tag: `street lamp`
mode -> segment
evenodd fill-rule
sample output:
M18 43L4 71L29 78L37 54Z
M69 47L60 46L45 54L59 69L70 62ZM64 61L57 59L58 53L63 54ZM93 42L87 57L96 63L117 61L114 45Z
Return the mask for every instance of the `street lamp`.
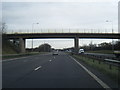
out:
M33 28L34 28L34 24L40 24L38 23L32 23L32 29L32 33L34 33L34 29Z
M40 24L38 23L32 23L32 33L34 33L34 24ZM32 52L33 50L33 38L32 40Z
M113 33L113 21L106 20L106 22L111 22L112 26L112 35ZM112 51L114 51L114 47L113 38L112 41Z
M106 22L111 22L112 26L112 35L113 33L113 21L110 21L106 20Z

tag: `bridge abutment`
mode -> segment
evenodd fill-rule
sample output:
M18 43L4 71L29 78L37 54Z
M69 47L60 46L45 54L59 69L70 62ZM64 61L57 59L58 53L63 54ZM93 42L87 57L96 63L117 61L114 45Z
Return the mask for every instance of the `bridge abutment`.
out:
M20 53L25 53L25 39L21 38L19 38L19 43Z
M78 55L79 47L79 37L75 37L74 39L74 43L75 53L77 53Z

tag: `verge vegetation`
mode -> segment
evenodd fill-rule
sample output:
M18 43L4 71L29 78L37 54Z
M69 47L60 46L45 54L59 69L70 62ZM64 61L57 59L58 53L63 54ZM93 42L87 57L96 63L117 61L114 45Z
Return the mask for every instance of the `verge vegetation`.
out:
M120 82L117 81L120 81L119 72L120 68L119 70L119 67L115 66L112 66L112 69L109 69L109 64L102 62L100 64L98 60L94 60L83 56L77 55L72 55L72 57L73 57L79 61L81 61L86 64L98 70L104 74L105 74L113 80L119 83L120 85ZM94 62L93 63L93 61L94 61Z
M16 58L28 56L40 54L45 54L49 52L30 52L32 53L28 52L30 53L17 54L4 55L2 57L3 60L8 59Z

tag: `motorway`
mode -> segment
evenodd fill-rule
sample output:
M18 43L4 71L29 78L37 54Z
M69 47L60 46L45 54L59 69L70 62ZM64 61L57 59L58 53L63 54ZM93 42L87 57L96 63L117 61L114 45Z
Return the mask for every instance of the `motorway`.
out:
M19 59L7 60L2 62L2 71L3 69L2 76L3 74L2 78L3 88L103 88L103 86L106 86L105 83L99 84L101 83L97 83L102 81L98 80L95 80L94 75L93 76L93 77L81 66L72 58L68 55L62 52L60 52L59 55L53 55L50 53L51 54L38 55L30 56L23 58ZM113 85L112 82L111 84Z

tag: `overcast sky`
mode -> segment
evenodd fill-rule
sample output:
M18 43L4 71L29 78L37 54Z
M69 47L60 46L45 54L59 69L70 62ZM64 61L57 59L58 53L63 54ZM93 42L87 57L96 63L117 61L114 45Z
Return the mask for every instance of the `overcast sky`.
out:
M113 23L114 32L118 32L118 1L120 0L68 0L58 0L39 0L39 2L34 2L38 0L31 0L24 0L24 2L22 2L22 0L12 0L2 0L4 1L2 4L2 21L6 23L8 27L8 32L32 32L32 24L37 22L40 24L34 24L34 28L33 26L35 32L47 32L49 28L49 31L54 32L55 30L58 32L62 32L62 28L64 31L64 32L68 32L69 30L64 30L67 29L71 29L70 31L73 32L77 31L78 30L80 32L92 32L91 31L91 29L96 29L92 31L93 32L111 32L112 24ZM73 40L34 40L34 47L35 47L42 43L47 43L52 44L52 47L56 48L60 48L69 47L73 46ZM87 44L92 40L85 40L87 39L80 41L81 42L80 44L82 45ZM31 47L31 42L32 41L28 40L27 41L26 47ZM104 40L93 40L93 43L100 43ZM106 20L112 21L112 22L110 22L106 23ZM106 40L107 42L111 40ZM62 46L61 44L62 42Z

